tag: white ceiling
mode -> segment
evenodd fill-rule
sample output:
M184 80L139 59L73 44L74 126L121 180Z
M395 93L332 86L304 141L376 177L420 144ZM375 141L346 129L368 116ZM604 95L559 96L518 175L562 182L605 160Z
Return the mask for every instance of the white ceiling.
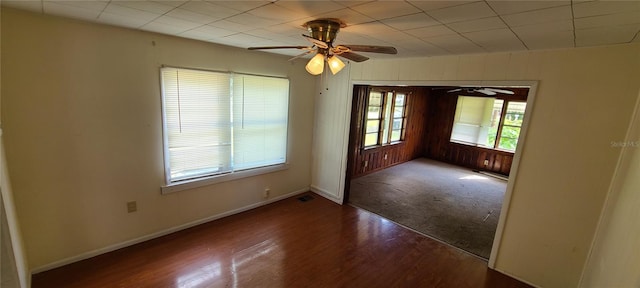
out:
M74 18L99 23L155 32L245 48L254 46L309 45L299 34L308 33L301 25L307 21L319 18L339 18L348 24L339 33L335 44L359 44L393 46L399 50L398 56L364 53L370 58L427 56L592 46L636 42L640 42L640 0L614 1L496 1L492 0L478 1L308 1L281 0L277 1L150 1L90 0L60 1L38 0L2 0L3 6L32 11L38 13ZM292 49L268 51L295 56L299 51Z

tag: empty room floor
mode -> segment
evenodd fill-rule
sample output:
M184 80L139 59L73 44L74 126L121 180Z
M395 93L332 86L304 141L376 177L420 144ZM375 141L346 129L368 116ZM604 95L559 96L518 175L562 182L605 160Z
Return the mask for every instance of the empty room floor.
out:
M415 230L486 259L489 258L505 191L507 181L482 174L460 167L425 158L420 158L363 176L352 180L350 186L349 203L380 215Z
M372 213L347 205L339 205L312 193L306 193L306 202L293 197L242 213L227 217L136 245L35 275L32 287L284 287L531 287L523 283L488 268L485 261L412 231Z

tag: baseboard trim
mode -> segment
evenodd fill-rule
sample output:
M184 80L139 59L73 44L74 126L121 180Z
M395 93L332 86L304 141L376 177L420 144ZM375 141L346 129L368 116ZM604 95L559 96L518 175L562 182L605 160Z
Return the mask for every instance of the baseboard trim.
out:
M90 258L140 243L186 229L202 224L222 218L243 212L279 201L291 197L307 192L311 190L309 186L289 193L266 200L218 214L170 228L157 232L140 237L98 249L83 253L79 255L67 258L38 267L31 270L31 275L57 268L76 262Z
M314 185L311 185L310 188L311 191L323 197L328 199L341 205L343 204L343 199L337 197L330 192Z

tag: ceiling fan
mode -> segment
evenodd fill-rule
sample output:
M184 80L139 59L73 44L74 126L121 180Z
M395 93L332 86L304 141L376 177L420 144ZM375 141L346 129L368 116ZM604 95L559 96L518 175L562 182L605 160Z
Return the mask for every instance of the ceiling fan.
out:
M495 95L499 93L513 95L514 93L513 91L500 89L490 88L458 88L451 90L447 91L447 93L449 93L463 91L467 93L481 93L487 95Z
M313 44L310 46L278 46L256 47L249 47L248 50L283 49L298 49L306 51L289 60L293 60L313 53L316 55L306 64L306 70L313 75L318 75L324 71L324 63L327 62L329 67L333 74L337 73L346 65L335 56L339 56L357 62L362 62L368 60L368 57L355 53L352 51L391 54L397 54L396 48L388 46L356 45L334 45L333 43L340 28L346 27L346 24L338 19L332 18L323 18L304 23L303 27L307 28L311 35L301 35Z

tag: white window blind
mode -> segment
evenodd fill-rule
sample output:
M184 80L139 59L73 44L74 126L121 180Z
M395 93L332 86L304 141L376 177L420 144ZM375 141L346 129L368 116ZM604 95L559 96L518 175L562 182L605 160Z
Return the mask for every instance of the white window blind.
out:
M240 170L284 163L286 158L287 127L288 117L288 81L285 79L236 74L233 78L233 156L234 170Z
M285 163L286 159L289 84L287 79L165 67L161 71L163 98L165 157L165 170L168 184L181 181L229 173L240 170Z
M475 144L481 146L487 146L488 133L492 122L492 113L494 106L495 98L485 97L458 96L458 98L451 137L451 141L456 141Z

